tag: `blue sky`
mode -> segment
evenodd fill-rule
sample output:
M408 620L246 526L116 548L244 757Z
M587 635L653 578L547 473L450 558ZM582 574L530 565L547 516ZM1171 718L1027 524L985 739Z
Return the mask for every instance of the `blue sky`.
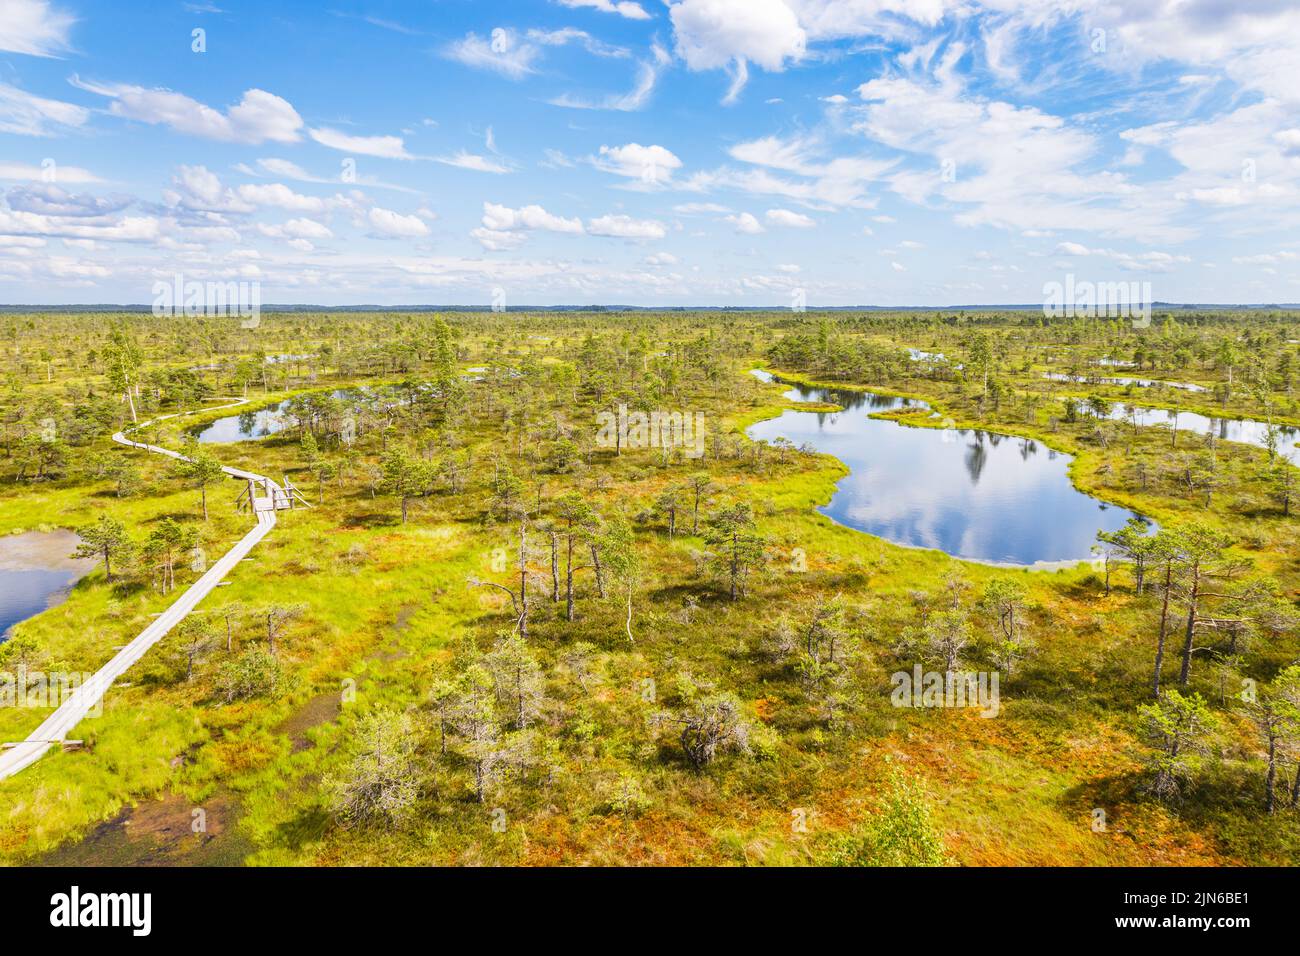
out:
M1049 281L1148 281L1158 301L1289 302L1300 300L1300 5L1270 2L1135 0L555 0L548 2L257 3L228 0L126 4L97 0L0 0L0 303L150 302L156 280L259 281L263 303L489 304L496 293L509 304L778 305L929 305L1039 302Z

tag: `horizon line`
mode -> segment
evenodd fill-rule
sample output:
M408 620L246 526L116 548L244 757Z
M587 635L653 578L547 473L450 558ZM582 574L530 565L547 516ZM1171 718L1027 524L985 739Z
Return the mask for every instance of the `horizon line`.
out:
M598 304L526 304L495 308L489 305L420 303L412 304L387 304L365 303L341 305L329 305L308 303L261 304L260 312L290 312L311 310L338 312L439 311L515 313L531 311L668 311L719 312L782 312L794 315L821 312L850 311L984 311L996 310L1041 311L1042 303L959 303L935 305L906 304L902 305L861 304L811 307L796 311L788 305L646 305L622 303ZM138 303L101 303L52 304L0 303L0 312L61 312L70 313L94 311L153 312L153 305ZM1209 309L1232 310L1300 310L1300 303L1285 302L1223 303L1171 302L1153 301L1150 308L1168 310L1202 310ZM182 313L171 317L180 318L222 317L200 315L188 316ZM1094 318L1106 318L1110 316L1098 315Z

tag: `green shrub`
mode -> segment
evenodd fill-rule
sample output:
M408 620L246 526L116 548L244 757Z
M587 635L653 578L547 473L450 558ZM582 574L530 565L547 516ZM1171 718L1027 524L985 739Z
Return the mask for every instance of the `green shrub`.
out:
M880 811L850 834L839 837L832 843L822 862L832 866L944 866L950 862L940 834L932 822L929 800L921 786L894 771L890 780L891 789Z

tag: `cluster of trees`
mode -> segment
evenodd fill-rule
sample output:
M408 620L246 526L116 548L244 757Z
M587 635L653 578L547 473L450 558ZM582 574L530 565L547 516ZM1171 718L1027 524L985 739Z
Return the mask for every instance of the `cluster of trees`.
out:
M95 523L76 529L81 541L73 556L77 558L90 558L104 563L106 581L112 582L131 570L149 578L153 586L162 594L170 593L176 587L176 566L189 556L191 570L200 573L206 569L199 543L199 534L197 528L181 524L168 517L159 521L142 540L134 540L123 523L107 515L101 515Z
M1298 699L1297 666L1283 668L1261 692L1247 674L1247 665L1261 666L1259 651L1276 647L1282 638L1300 631L1300 614L1273 578L1253 573L1253 562L1234 548L1232 536L1206 523L1187 521L1153 532L1145 522L1133 518L1122 529L1097 535L1106 554L1106 591L1111 591L1110 561L1120 559L1132 569L1133 593L1159 608L1150 691L1154 702L1139 708L1145 735L1153 747L1151 791L1164 799L1178 796L1190 780L1206 742L1221 721L1201 695L1191 690L1194 662L1199 654L1218 662L1222 702L1234 699L1242 704L1240 710L1257 725L1268 754L1265 789L1267 810L1274 811L1277 762L1289 753L1297 762L1293 796L1300 791L1299 711L1288 710L1287 700ZM1164 686L1164 666L1171 639L1178 657L1177 689ZM1228 695L1228 685L1240 686L1241 692Z

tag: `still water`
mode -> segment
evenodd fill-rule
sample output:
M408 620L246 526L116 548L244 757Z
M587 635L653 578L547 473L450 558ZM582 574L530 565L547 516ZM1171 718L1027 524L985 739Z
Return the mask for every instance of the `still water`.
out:
M1133 406L1137 426L1167 426L1171 429L1176 428L1179 435L1191 433L1200 436L1212 435L1217 439L1252 445L1262 448L1268 448L1269 424L1263 421L1247 419L1213 418L1190 412L1177 412L1161 409ZM1300 450L1295 445L1300 439L1300 428L1288 426L1275 426L1275 452L1300 465ZM1125 402L1112 406L1109 416L1113 420L1130 421ZM1189 447L1180 438L1177 447Z
M1043 374L1043 378L1058 381L1085 384L1104 384L1145 388L1156 388L1165 387L1192 392L1205 393L1208 389L1198 384L1131 377L1095 377L1048 372Z
M52 533L32 532L0 538L0 643L8 638L10 629L16 624L61 602L71 587L94 566L91 560L74 560L69 557L79 543L78 537L70 531L60 530Z
M283 417L288 405L287 400L276 405L256 411L246 411L238 414L217 419L196 433L197 440L202 443L224 443L263 438L280 431L289 424Z
M293 425L292 419L285 417L292 399L287 399L281 403L255 411L245 411L215 420L195 433L199 443L226 443L261 439L277 433ZM342 389L332 392L333 397L340 400L359 396L363 390L354 389Z
M818 510L838 523L902 545L938 549L956 557L989 563L1030 566L1090 559L1097 531L1121 528L1133 513L1087 496L1074 487L1067 472L1071 457L1034 441L978 430L917 428L868 417L873 412L906 407L927 408L921 403L869 393L794 386L785 396L795 402L827 402L844 406L841 412L784 411L778 418L758 423L747 430L750 438L772 440L780 436L840 459L851 471L838 483L831 502ZM770 374L754 371L764 381L772 381Z

